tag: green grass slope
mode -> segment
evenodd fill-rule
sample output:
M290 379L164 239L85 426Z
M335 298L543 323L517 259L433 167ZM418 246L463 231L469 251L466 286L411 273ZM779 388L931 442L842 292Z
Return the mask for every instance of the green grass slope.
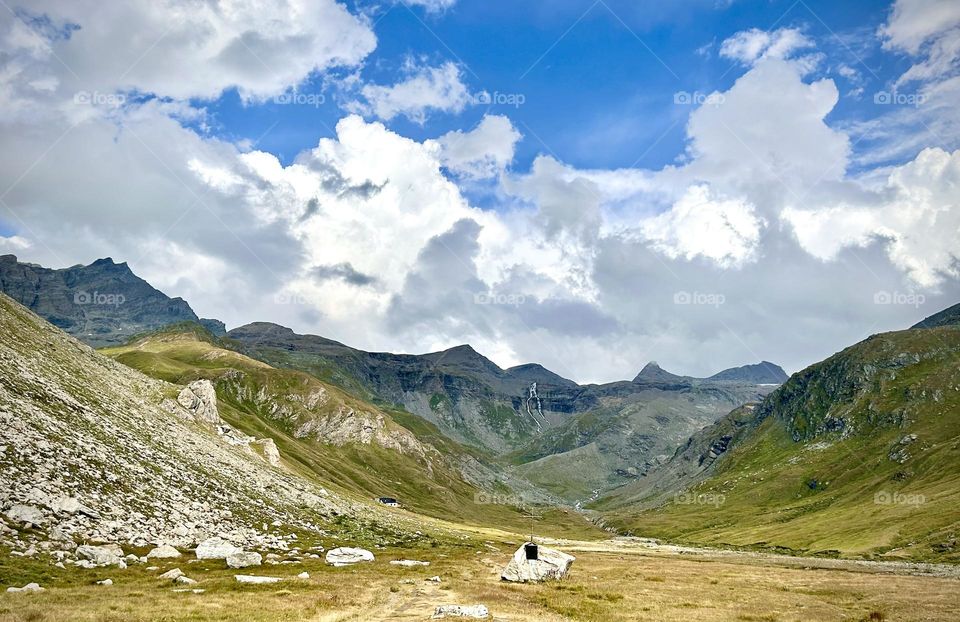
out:
M641 497L625 508L620 500L602 499L596 507L607 510L608 523L622 531L689 542L789 549L798 553L960 561L960 366L960 326L878 334L798 373L757 407L751 431L718 460L710 477L650 506ZM663 492L650 489L650 499Z
M187 323L136 338L127 345L102 350L103 354L149 375L180 385L202 378L211 380L216 388L220 413L225 422L252 436L273 438L286 467L337 491L368 497L389 496L399 499L408 511L465 524L511 526L528 531L532 518L540 516L552 533L581 533L585 527L583 518L561 510L525 509L509 504L477 503L477 499L518 499L509 479L493 471L483 455L446 438L433 424L403 411L374 406L304 372L277 368L222 347L222 343L198 325Z

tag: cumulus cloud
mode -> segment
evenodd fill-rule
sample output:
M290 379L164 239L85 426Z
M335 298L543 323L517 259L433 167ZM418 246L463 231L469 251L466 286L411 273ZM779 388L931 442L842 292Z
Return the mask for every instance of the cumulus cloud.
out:
M333 0L286 0L266 4L243 0L232 0L219 6L209 3L157 3L146 0L118 3L91 1L36 0L29 3L29 8L3 12L0 22L7 48L18 52L6 60L8 77L12 71L40 88L58 83L67 90L105 93L134 90L177 99L217 97L226 88L236 87L244 97L259 98L272 96L305 79L310 73L336 66L356 66L374 49L377 39L367 24Z
M667 211L642 223L640 232L656 248L672 258L682 257L689 260L704 257L724 267L740 266L747 261L755 259L763 220L757 217L753 206L739 199L725 200L711 196L710 188L705 185L691 186L680 200Z
M516 143L521 139L521 135L507 117L498 115L485 115L479 125L470 131L454 130L436 139L442 150L442 159L445 166L452 170L471 178L484 178L493 177L506 169L513 159Z
M352 108L387 121L401 115L422 125L430 112L443 112L454 113L462 111L471 100L469 92L461 77L461 69L454 63L448 62L436 67L421 67L408 64L406 68L407 78L390 86L371 84L364 85L360 91L365 101L352 104Z

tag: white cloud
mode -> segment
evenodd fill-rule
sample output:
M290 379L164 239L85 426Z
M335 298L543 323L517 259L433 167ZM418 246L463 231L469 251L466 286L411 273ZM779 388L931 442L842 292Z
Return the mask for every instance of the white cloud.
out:
M748 261L755 260L763 222L756 214L753 206L741 200L724 200L711 196L710 188L704 184L690 187L677 203L669 210L642 223L640 229L643 235L656 248L671 258L681 257L690 260L703 256L723 267L737 267Z
M336 66L357 66L374 48L377 41L369 25L332 0L285 0L266 4L249 0L230 0L219 4L142 1L120 3L92 1L36 0L29 3L29 9L3 12L0 22L5 48L19 52L11 59L6 59L8 71L12 68L22 77L31 73L41 76L55 75L69 94L79 91L110 93L131 89L177 99L217 97L225 88L236 87L244 97L260 98L274 95L300 82L312 72ZM30 63L39 59L44 62L42 69Z
M410 6L420 6L424 8L429 12L440 12L452 7L456 4L457 0L398 0L401 2Z
M481 122L473 130L466 132L459 130L452 131L436 139L442 150L441 158L445 166L457 172L473 178L484 178L493 177L506 169L513 159L516 143L520 140L521 135L507 117L498 115L485 115Z
M408 76L403 80L391 86L368 84L362 87L360 91L366 102L352 105L355 110L375 115L379 118L388 121L401 114L422 125L431 111L454 113L462 111L470 102L471 98L467 88L461 79L461 72L458 66L450 61L438 67L407 67Z
M897 86L913 82L939 81L954 75L960 70L960 4L949 0L897 0L886 24L881 27L879 32L885 48L906 53L920 59L897 79Z
M881 240L893 264L905 272L917 287L937 287L947 278L960 278L960 199L955 191L960 175L960 150L951 153L932 147L921 152L914 161L893 169L883 190L869 206L837 205L814 209L787 208L783 213L783 219L792 226L802 246L810 253L824 260L832 260L845 248L853 246L863 247L875 240Z
M796 28L782 28L769 32L755 28L738 32L722 42L719 55L739 62L745 65L750 65L762 59L788 59L798 50L813 47L813 41Z

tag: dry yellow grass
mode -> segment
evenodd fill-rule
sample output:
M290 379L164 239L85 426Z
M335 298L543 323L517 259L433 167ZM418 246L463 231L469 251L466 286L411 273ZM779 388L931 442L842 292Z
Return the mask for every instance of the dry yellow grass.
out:
M699 621L924 620L960 620L960 579L910 576L849 569L806 569L786 566L781 560L762 557L694 556L584 543L570 543L578 558L570 576L563 581L540 585L512 585L499 582L499 572L519 540L490 544L474 539L462 547L378 551L375 563L334 570L315 560L293 565L265 566L252 573L290 578L272 586L239 586L217 562L177 563L206 590L203 594L178 593L145 569L72 571L53 581L42 594L0 594L0 622L159 620L316 621L373 620L426 620L439 604L486 604L495 620ZM405 569L389 565L387 561L404 557L431 560L430 568ZM93 581L109 576L116 582L112 587L95 586ZM423 581L434 574L443 577L440 586ZM312 576L306 582L292 578L306 569Z

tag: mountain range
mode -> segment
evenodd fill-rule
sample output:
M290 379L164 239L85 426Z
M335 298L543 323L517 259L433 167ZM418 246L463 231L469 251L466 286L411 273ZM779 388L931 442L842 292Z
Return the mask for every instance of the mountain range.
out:
M279 469L299 486L323 487L331 502L323 512L351 514L356 500L393 496L418 515L478 525L523 525L534 506L539 520L568 526L571 508L612 530L691 542L780 549L807 554L954 560L958 554L960 426L952 415L960 409L960 304L905 330L872 337L789 377L778 366L765 361L698 378L670 373L651 361L630 381L581 385L534 363L503 369L467 345L422 355L365 352L323 337L299 334L279 325L259 321L227 331L221 322L199 319L184 300L169 298L111 259L56 271L2 257L3 334L16 336L4 349L4 413L33 413L20 419L17 440L35 452L70 441L75 452L87 441L99 456L148 429L157 441L134 440L162 451L176 441L157 423L172 415L190 418L185 405L215 403L212 456L229 446L256 468ZM28 483L30 469L53 476L48 464L9 471L19 478L3 504L32 499ZM96 491L54 481L44 499L73 493L99 514ZM86 441L58 431L77 411ZM126 469L137 473L136 457L123 452ZM477 503L486 495L509 499L507 503ZM101 350L87 350L56 327ZM89 427L98 418L108 424L98 432Z

